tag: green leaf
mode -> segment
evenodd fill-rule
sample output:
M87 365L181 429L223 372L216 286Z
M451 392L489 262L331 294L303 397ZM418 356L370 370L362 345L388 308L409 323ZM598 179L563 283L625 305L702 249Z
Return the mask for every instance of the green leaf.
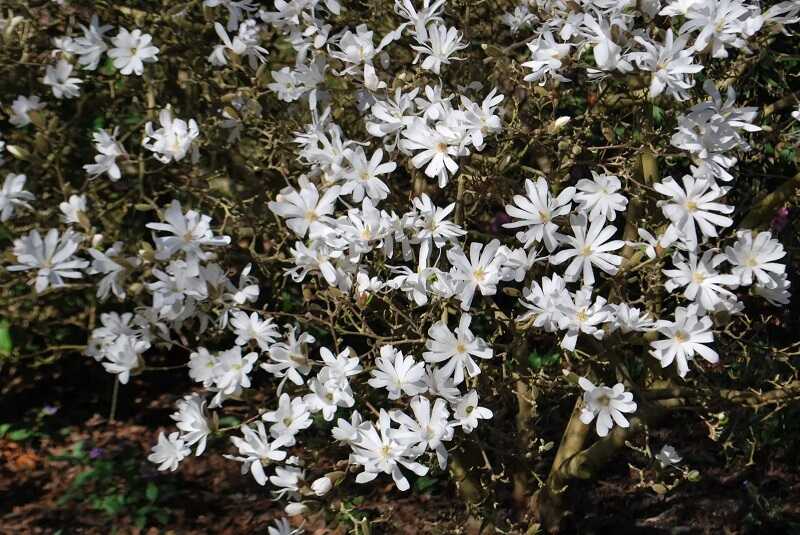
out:
M221 427L232 427L240 425L241 421L237 418L232 416L226 416L219 419L219 423Z
M11 427L11 424L0 424L0 438L4 436L8 431Z
M10 332L10 323L6 320L2 320L0 323L0 355L9 355L13 348L13 344Z
M7 438L13 441L17 442L26 440L31 437L35 433L31 430L25 429L20 429L18 430L12 431L7 434Z
M417 479L415 483L415 488L420 492L424 492L429 489L436 485L439 482L436 479L423 476Z
M153 482L149 482L146 488L145 495L149 502L155 502L158 498L159 492L158 488Z

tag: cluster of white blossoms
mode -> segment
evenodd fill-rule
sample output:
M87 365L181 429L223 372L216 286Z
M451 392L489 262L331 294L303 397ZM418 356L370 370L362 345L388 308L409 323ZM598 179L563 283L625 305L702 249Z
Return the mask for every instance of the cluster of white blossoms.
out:
M153 245L130 254L122 241L109 244L93 228L86 197L74 196L61 206L67 229L32 230L14 242L15 263L6 269L23 272L37 292L66 286L69 280L91 277L100 299L127 300L131 281L140 281L135 309L103 313L85 351L123 384L146 368L151 348L179 346L188 350L187 373L198 389L177 402L176 431L161 434L150 458L162 470L175 470L186 456L204 454L226 406L247 396L257 375L277 385L271 402L241 425L227 457L288 502L287 513L302 513L308 501L324 495L346 475L341 472L322 473L303 456L303 438L324 432L349 452L346 462L360 484L388 474L400 490L409 490L408 472L424 476L433 462L444 470L455 433L470 434L494 413L481 405L478 376L496 355L473 310L489 302L502 285L524 286L515 318L521 328L554 333L564 351L575 351L581 338L591 345L620 333L651 333L650 354L684 378L696 356L717 364L714 318L741 313L746 289L778 306L790 299L782 246L770 233L734 228L726 195L735 182L736 152L749 149L745 135L759 131L756 108L738 107L732 86L724 99L711 79L702 86L708 96L681 113L670 143L693 162L689 173L658 180L648 193L661 211L638 231L641 243L621 238L632 186L629 178L594 169L568 186L544 176L525 179L518 192L507 192L505 228L515 230L517 243L470 231L456 193L463 166L503 131L503 95L476 82L452 90L431 80L453 66L469 43L444 20L445 1L395 0L396 27L375 43L374 32L364 25L334 33L328 19L344 10L337 0L276 1L272 12L248 0L203 0L206 8L225 8L229 19L211 24L222 43L212 47L208 60L216 69L239 68L242 55L255 70L268 59L261 42L262 26L274 29L295 52L295 64L271 72L270 92L312 118L293 138L304 172L279 192L269 192L268 207L289 233L286 275L296 284L314 281L355 302L398 297L411 308L449 305L461 315L431 319L425 340L386 343L377 335L370 352L360 355L352 347L324 346L297 324L278 324L278 315L258 307L259 280L249 264L236 275L223 261L231 238L213 229L211 218L174 200L160 209L159 220L148 223ZM798 20L798 2L783 2L764 12L741 0L677 0L671 3L545 0L521 5L501 18L517 36L527 32L532 56L525 81L565 83L581 54L592 54L591 81L638 72L651 73L649 97L665 93L679 102L693 98L694 77L708 62L746 48L748 40L767 27L780 27ZM146 32L121 28L108 46L106 34L112 30L93 17L82 37L58 39L58 62L47 68L44 80L57 99L79 96L81 80L73 76L75 67L95 71L105 53L122 75L141 74L160 52ZM632 267L627 249L664 264L665 288L679 304L656 315L643 304L626 303L606 284ZM163 165L200 159L199 123L177 118L165 103L157 122L145 124L142 145ZM578 381L584 392L580 420L605 437L615 425L625 427L638 405L622 383L606 388L589 372ZM325 84L327 71L357 87L354 101L370 139L351 139L339 123ZM88 176L120 180L127 155L115 129L94 132L95 162L84 165ZM0 195L0 219L5 222L35 202L23 174L7 174ZM389 80L390 48L401 47L427 77L416 87ZM260 104L238 96L222 122L230 144L239 141L244 113L261 113ZM44 105L37 96L20 96L11 104L10 122L20 129L32 123ZM425 193L398 192L392 178L400 166L430 179ZM223 347L186 347L184 333L231 341ZM649 22L658 15L684 22L662 32L651 32ZM403 194L410 201L405 212L385 208ZM288 524L279 522L270 532L289 533Z

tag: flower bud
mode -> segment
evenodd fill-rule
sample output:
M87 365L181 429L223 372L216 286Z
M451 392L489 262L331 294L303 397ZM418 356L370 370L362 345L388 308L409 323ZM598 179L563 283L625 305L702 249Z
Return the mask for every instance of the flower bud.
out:
M324 476L319 478L312 483L311 488L317 496L323 496L331 490L333 485L330 479Z
M299 502L295 502L293 503L289 503L285 508L285 513L290 516L295 516L304 514L309 509L303 503Z

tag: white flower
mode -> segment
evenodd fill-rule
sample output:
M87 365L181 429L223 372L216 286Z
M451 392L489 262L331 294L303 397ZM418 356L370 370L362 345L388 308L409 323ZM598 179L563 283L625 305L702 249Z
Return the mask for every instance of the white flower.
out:
M80 93L80 89L78 85L83 82L78 78L70 77L74 66L61 58L54 67L49 65L46 68L46 73L42 81L46 85L50 86L55 97L59 99L67 98L68 99L77 97Z
M604 298L599 296L592 301L592 287L585 287L574 294L574 301L570 293L565 293L559 304L562 314L559 318L558 326L560 330L566 330L567 332L561 343L561 347L571 351L575 349L577 338L580 332L591 335L598 340L603 338L604 332L599 325L609 320L609 312Z
M24 189L25 183L27 179L26 175L22 174L17 175L13 174L7 174L0 192L0 221L4 222L9 220L14 214L15 208L20 207L24 207L32 210L33 208L25 201L31 201L35 199L34 195Z
M422 54L427 54L421 65L423 69L431 71L438 75L441 70L441 65L450 63L451 56L460 50L466 48L467 44L462 42L460 32L455 28L448 28L440 23L427 27L424 32L419 27L416 37L418 45L410 45L418 53L413 62L416 64Z
M604 219L610 221L615 221L617 212L624 212L628 202L627 198L618 192L621 188L621 183L617 176L601 174L591 171L593 180L580 179L576 185L578 192L574 195L575 200L581 203L576 209L586 212L589 220Z
M454 416L465 433L471 433L478 425L478 419L490 419L494 416L490 409L478 406L479 400L478 394L475 390L471 390L457 401L455 405Z
M643 332L653 330L655 323L647 312L643 312L639 308L630 306L626 303L615 304L609 305L613 310L610 324L615 329L619 329L621 333L626 334L635 331Z
M700 258L694 253L690 251L688 262L678 253L673 258L675 270L663 270L664 274L670 278L664 285L667 292L672 292L677 288L686 286L683 296L697 303L700 315L712 311L713 311L721 304L722 300L733 297L733 293L722 286L729 286L734 287L738 285L739 279L736 275L721 274L716 271L717 266L725 260L725 256L710 250L704 253Z
M493 88L480 105L461 94L461 103L464 109L461 117L462 127L468 132L471 141L476 150L482 150L484 146L484 138L487 134L500 132L502 129L500 116L495 113L495 108L506 98L501 94L497 94L497 88Z
M138 28L130 32L121 26L118 34L112 40L113 48L108 51L108 56L113 59L113 64L124 75L135 74L140 77L144 71L144 63L152 63L158 60L159 49L151 44L152 38L150 34L143 34Z
M219 354L216 360L214 370L214 382L218 392L212 402L212 406L219 406L224 396L229 397L237 397L243 388L248 388L252 385L249 376L258 357L258 353L252 352L242 356L242 347L236 346Z
M566 43L557 43L549 30L544 30L536 40L531 42L527 45L531 52L532 56L532 60L521 64L522 66L533 70L533 72L525 76L523 81L532 81L537 82L543 86L547 80L548 76L557 81L564 82L570 81L559 73L560 70L563 65L563 60L568 58L572 44Z
M176 423L177 428L181 431L181 439L184 440L187 447L197 444L195 453L198 457L205 451L207 438L211 432L211 428L206 413L206 401L201 395L195 394L185 396L177 402L177 411L170 416Z
M336 202L340 193L340 189L337 185L327 189L321 198L315 185L305 180L300 180L300 191L289 187L285 188L276 196L276 200L268 203L269 209L276 214L285 219L288 227L300 237L305 237L308 232L310 239L321 237L330 232L329 224L334 221L329 217L334 211Z
M57 229L50 229L43 240L38 230L34 229L27 235L14 241L14 253L19 264L7 267L8 271L22 271L36 269L36 275L28 281L28 285L34 285L37 292L43 292L49 285L58 288L65 284L64 279L77 279L82 277L81 270L88 266L89 262L75 257L74 254L78 249L83 237L69 229L64 234L60 236Z
M391 421L387 412L381 409L379 417L379 426L377 430L372 423L359 430L359 438L353 445L352 462L364 467L364 471L358 474L356 478L356 483L365 483L373 480L381 473L391 474L398 489L404 492L410 488L410 484L399 468L402 466L409 469L418 475L425 475L428 471L427 467L413 461L413 452L409 452L409 445L396 440L394 431L391 427Z
M239 456L225 455L226 458L242 462L241 474L245 474L249 471L259 485L266 485L267 477L264 471L264 465L276 461L283 461L287 454L283 449L286 445L286 439L280 438L270 442L265 426L261 421L257 421L255 431L252 427L245 425L240 426L244 438L234 436L230 439L238 449Z
M261 351L268 351L270 347L280 335L276 325L273 322L272 318L261 319L257 312L253 312L248 316L246 312L240 311L233 311L230 323L237 337L235 341L236 345L245 345L252 340L256 341Z
M81 224L81 216L86 220L87 207L86 206L86 195L71 195L67 202L63 202L59 204L59 208L63 215L61 218L62 222L69 224Z
M754 293L763 297L775 306L782 305L787 305L790 303L791 293L788 291L791 285L785 273L771 277L772 281L768 284L756 284L754 288Z
M333 484L330 478L324 476L315 480L311 485L311 489L315 495L320 497L325 495L333 488Z
M522 304L530 310L517 319L522 322L534 317L533 327L542 328L549 333L557 330L558 326L564 315L562 305L568 293L564 279L557 274L553 274L552 278L542 277L541 284L534 280L529 288L524 288Z
M144 363L140 355L150 348L150 343L145 340L141 340L132 336L124 335L120 335L108 346L104 348L103 355L107 362L101 362L104 368L108 373L117 374L120 384L128 384L130 373L144 367Z
M770 232L759 232L754 238L752 230L737 231L737 240L733 247L727 247L725 251L727 259L733 266L732 273L738 278L740 283L746 285L752 284L754 277L758 284L769 286L775 284L774 279L785 273L785 265L776 262L786 255L784 247L778 240L773 240Z
M103 277L98 284L97 295L101 300L105 300L111 291L120 300L124 299L126 294L123 284L125 278L129 272L141 264L140 258L134 256L128 257L122 256L123 242L117 241L103 253L92 247L88 251L92 258L92 263L87 273L91 275L102 274Z
M202 382L204 387L209 388L213 383L215 375L217 363L217 356L211 353L204 347L200 347L197 352L191 352L188 365L190 378L197 382Z
M190 269L190 273L196 273L200 261L205 261L213 258L212 253L204 251L202 247L218 247L230 244L230 236L215 236L210 227L211 218L194 210L189 210L184 214L179 200L174 200L163 213L163 223L148 223L146 227L153 230L165 232L171 234L164 236L154 236L156 247L156 259L165 260L169 259L179 252L185 252L185 260Z
M376 389L385 387L388 391L388 399L393 400L400 398L403 394L413 396L425 392L427 388L422 380L425 374L424 362L416 362L413 356L404 357L402 352L389 345L380 347L380 355L375 362L376 368L372 372L372 377L367 384Z
M469 310L476 288L480 291L481 295L495 295L500 276L500 270L505 259L498 252L500 245L499 240L495 239L485 246L477 242L471 242L469 252L469 259L460 248L454 247L448 250L447 257L454 270L451 274L454 280L460 282L459 298L462 310Z
M658 202L665 216L677 227L681 237L692 250L697 244L697 229L698 225L703 237L718 237L716 227L727 227L733 225L733 220L725 215L733 212L734 208L714 201L725 194L725 190L716 188L708 180L701 178L696 179L690 175L684 175L682 189L672 177L668 177L660 183L656 183L653 187L660 193L670 198L669 202L664 200Z
M167 437L162 430L159 435L157 444L151 448L152 453L148 457L149 461L159 465L158 470L163 471L168 470L173 471L177 470L179 463L187 456L191 454L190 448L186 447L178 432L173 432Z
M639 69L643 71L652 72L648 97L652 99L665 92L680 102L689 99L688 89L694 86L694 81L690 75L701 71L704 66L693 64L693 48L686 48L689 34L681 35L675 40L671 29L667 29L663 45L641 36L637 36L633 38L645 48L646 52L636 52L631 54Z
M343 195L351 194L354 202L361 202L365 195L371 199L378 201L386 198L390 191L388 187L378 176L390 173L396 169L396 163L392 162L382 163L383 153L382 149L377 149L368 161L362 147L357 147L345 155L351 166L344 174L345 181L339 192Z
M274 493L277 498L284 498L287 494L293 499L299 499L298 492L301 486L305 484L305 472L300 468L292 466L276 466L276 475L270 476L269 480L271 484L279 489Z
M697 317L697 304L685 308L681 307L675 308L675 321L659 320L656 326L658 332L667 338L666 340L658 340L651 343L651 355L660 360L662 368L666 368L675 360L679 375L684 378L688 370L688 362L697 354L712 364L717 363L719 359L718 354L705 344L713 342L712 321L709 316Z
M556 198L550 195L547 181L541 176L535 183L527 178L525 182L526 196L518 195L513 196L514 205L506 205L505 209L510 217L521 220L504 224L503 228L514 228L527 227L527 230L518 232L516 238L523 243L526 249L532 245L543 241L548 251L552 252L558 247L559 241L565 237L557 232L559 226L552 222L555 217L569 214L571 209L571 203L576 191L574 187L566 187Z
M717 58L725 58L729 56L725 46L736 48L742 48L746 46L746 41L742 38L752 36L759 28L761 24L751 17L751 13L747 6L739 0L700 0L689 7L686 14L686 21L678 31L682 34L689 33L699 30L693 46L697 51L702 51L710 45L712 57Z
M354 410L351 415L350 421L340 418L337 420L337 424L332 428L332 435L334 439L349 445L356 441L359 436L359 429L366 429L370 422L363 422L361 415L357 410Z
M524 27L532 26L539 19L532 13L530 13L528 5L524 4L516 6L513 12L506 12L501 17L502 22L509 27L512 34L515 34Z
M565 280L572 282L582 278L583 285L590 286L594 284L595 280L593 265L611 276L616 274L618 268L622 261L622 257L609 253L624 246L626 242L619 240L610 240L617 230L614 226L605 227L606 221L602 218L593 220L587 230L587 220L585 216L579 215L572 215L570 221L574 236L566 236L563 241L572 247L561 251L550 257L550 262L555 265L561 264L567 260L572 259L565 271L564 276Z
M583 405L580 416L580 421L587 425L597 417L596 424L596 431L599 436L606 437L615 423L621 427L626 428L630 425L623 413L634 413L638 406L633 400L633 394L625 391L624 384L618 383L612 388L602 385L596 386L583 376L579 380L579 384L584 391L583 398Z
M342 384L347 384L349 377L359 374L362 370L358 356L349 356L355 354L348 348L346 348L336 356L326 347L320 347L320 355L323 361L324 365L323 371L327 372L327 379Z
M455 173L458 169L458 164L454 157L467 155L468 151L460 144L460 135L441 122L434 127L429 127L424 120L417 118L402 132L404 138L400 143L402 150L415 153L411 161L415 168L420 169L425 167L424 174L430 178L438 178L438 184L442 189L447 185L450 175Z
M29 113L33 111L41 110L45 107L45 103L41 102L39 97L35 95L28 97L20 95L13 101L11 108L10 123L19 128L26 126L32 122Z
M97 15L93 14L88 28L82 24L80 26L84 33L84 37L79 37L74 40L74 51L79 55L78 62L87 70L95 70L99 63L101 57L108 47L105 41L105 34L114 27L110 25L100 25L99 19Z
M453 377L455 386L463 382L465 367L469 377L474 377L480 373L480 368L473 358L490 359L493 354L492 348L482 339L475 336L469 328L472 318L469 314L462 314L458 326L455 330L455 334L448 328L446 323L441 321L433 325L428 332L429 338L426 342L426 347L429 351L423 353L424 360L431 363L447 362L441 369L442 373L449 377Z
M307 428L313 423L307 408L301 397L291 398L288 393L284 393L280 396L277 410L264 413L262 417L264 421L274 423L270 427L270 433L274 438L287 437L285 441L287 446L291 446L295 444L295 435L300 431Z
M311 412L315 412L322 411L323 417L326 421L332 421L339 406L347 408L352 407L355 403L351 389L349 385L341 381L331 380L328 375L330 368L325 368L315 377L309 381L308 385L311 393L303 397L303 401Z
M268 535L299 535L305 532L302 528L292 528L286 518L279 519L275 519L274 526L268 526ZM217 0L206 0L206 2L215 1ZM289 514L288 510L286 514Z
M448 421L449 415L445 400L437 397L432 408L430 401L426 397L418 396L411 400L410 406L414 415L413 419L401 411L390 411L390 417L400 425L400 429L393 435L401 442L407 443L413 448L417 448L421 451L430 450L435 451L440 468L444 470L447 465L448 452L443 442L452 440L453 434L453 425Z
M295 327L289 324L285 342L278 342L269 347L269 357L272 362L262 363L260 367L279 378L285 376L298 386L304 384L303 375L308 375L311 370L311 362L308 356L308 344L314 343L314 337L307 333L301 333L297 336Z
M110 135L107 131L101 129L93 133L93 140L98 153L95 157L95 163L82 166L90 176L94 178L104 173L108 175L112 182L115 182L121 178L121 171L116 161L118 157L128 156L120 143L115 140L118 130L116 127Z
M154 130L152 122L148 121L145 126L145 137L142 144L145 148L155 153L156 159L165 164L175 161L180 161L192 150L192 163L196 162L199 156L198 149L195 141L199 135L198 125L194 119L190 119L187 124L186 120L173 118L171 110L168 106L159 112L159 122L161 127Z
M658 460L662 467L664 467L677 464L681 462L682 458L677 452L673 446L664 444L660 451L655 455L655 459Z
M412 200L412 205L419 213L414 219L415 239L420 242L420 262L424 261L427 266L433 244L438 250L448 243L453 243L455 239L467 233L463 228L445 219L455 210L455 202L443 208L435 206L429 196L424 193Z

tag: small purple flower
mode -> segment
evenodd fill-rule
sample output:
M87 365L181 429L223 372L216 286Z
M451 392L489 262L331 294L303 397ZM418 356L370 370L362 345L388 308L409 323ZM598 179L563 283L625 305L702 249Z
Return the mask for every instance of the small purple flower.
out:
M89 455L90 459L95 460L104 457L105 453L104 448L95 447L90 450Z
M789 221L789 211L788 207L780 207L777 211L771 222L771 226L775 231L780 232L786 227Z

